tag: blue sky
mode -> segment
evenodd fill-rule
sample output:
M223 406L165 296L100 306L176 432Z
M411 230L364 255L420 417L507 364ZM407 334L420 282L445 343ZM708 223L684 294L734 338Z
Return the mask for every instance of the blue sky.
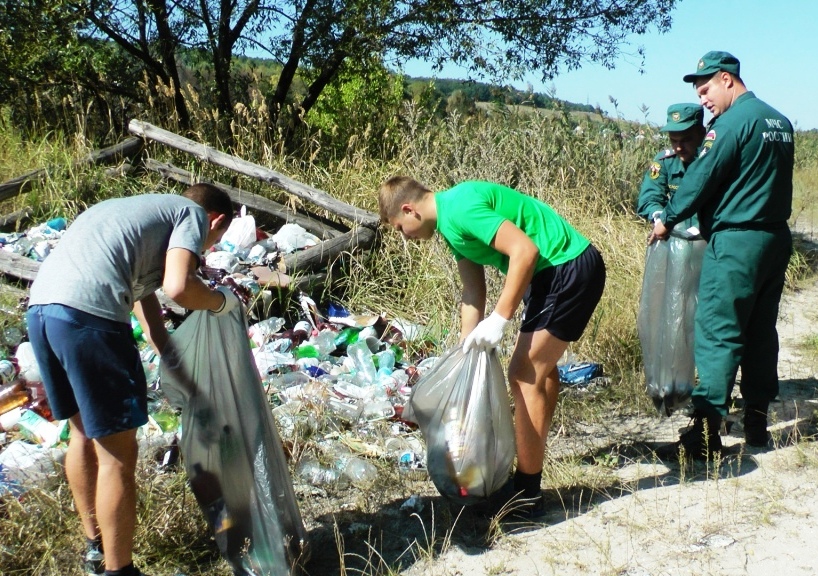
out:
M672 103L697 101L692 85L683 83L682 76L694 71L699 58L709 50L723 50L731 53L741 61L741 76L750 90L788 117L800 129L818 129L818 38L818 0L682 0L674 12L671 30L663 35L655 31L632 38L629 52L635 55L621 57L613 71L591 63L543 84L536 74L527 79L538 93L553 89L557 98L583 104L598 105L609 114L617 113L628 120L646 120L640 108L644 105L648 107L647 120L654 124L663 125L667 106ZM420 62L405 67L405 72L412 76L430 75L429 68ZM437 75L442 78L462 78L462 72L451 66ZM640 58L634 54L636 46L644 46L646 53L643 75L639 71ZM609 95L618 101L617 111L611 103ZM524 89L526 81L514 85Z

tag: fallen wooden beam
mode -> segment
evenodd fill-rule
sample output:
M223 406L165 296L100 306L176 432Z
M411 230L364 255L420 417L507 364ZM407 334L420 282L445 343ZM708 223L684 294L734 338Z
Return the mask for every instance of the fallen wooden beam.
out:
M370 247L374 242L376 234L373 229L363 226L359 226L336 238L324 241L318 245L304 250L294 252L285 256L283 260L285 268L284 272L288 274L299 271L321 269L345 252L355 249L365 249Z
M286 255L283 259L286 274L292 275L297 272L316 272L338 258L342 253L351 251L355 249L367 249L373 245L377 232L369 228L363 226L359 226L337 237L322 242L316 246ZM33 281L40 267L40 262L0 249L0 272L27 281Z
M344 233L327 225L320 221L301 214L281 204L256 194L223 184L196 177L192 172L149 158L144 162L144 167L148 170L157 172L167 179L187 185L191 185L197 182L207 182L229 194L234 203L246 205L250 209L261 211L276 217L284 221L298 224L308 231L322 239L336 238Z
M136 155L142 150L143 140L137 137L131 137L117 144L100 150L94 151L79 161L76 165L91 164L106 164L119 161L124 158L130 158ZM0 202L20 194L26 185L45 179L48 169L42 168L27 173L0 184Z
M39 269L40 262L31 259L20 255L3 250L0 250L0 272L27 281L33 281Z
M379 225L379 215L357 208L336 199L324 191L303 184L273 170L219 151L205 144L199 143L139 120L130 120L129 131L139 136L156 141L171 147L185 152L210 163L227 168L239 173L274 185L292 194L312 202L317 206L355 223L374 228Z
M0 229L15 226L19 222L30 217L33 213L33 209L29 207L27 207L4 216L0 216Z

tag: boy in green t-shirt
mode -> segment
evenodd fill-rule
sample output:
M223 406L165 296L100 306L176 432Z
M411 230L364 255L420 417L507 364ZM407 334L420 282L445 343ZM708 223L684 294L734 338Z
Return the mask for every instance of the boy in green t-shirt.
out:
M473 347L497 348L510 319L522 301L525 305L517 342L510 360L508 377L516 408L515 429L517 460L513 490L525 500L527 516L536 517L544 514L541 483L545 445L556 404L560 385L557 364L569 343L579 339L602 295L605 281L605 267L601 256L593 245L545 203L507 187L490 182L468 181L436 194L410 177L396 176L383 183L379 193L380 217L408 239L429 240L438 231L455 257L463 288L461 308L461 334L465 351ZM486 285L484 268L487 264L498 269L507 277L494 310L486 318Z

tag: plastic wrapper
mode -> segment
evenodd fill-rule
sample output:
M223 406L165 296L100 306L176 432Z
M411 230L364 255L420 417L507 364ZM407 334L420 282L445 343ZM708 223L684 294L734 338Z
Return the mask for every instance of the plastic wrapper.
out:
M230 562L235 574L242 576L269 576L290 575L293 565L305 559L306 531L298 508L286 459L249 345L245 320L240 308L220 317L197 310L173 333L161 363L161 385L170 402L181 409L182 438L179 445L192 490L212 529L221 554Z
M656 242L648 246L637 324L644 362L647 392L660 414L668 415L688 402L695 383L694 342L694 321L703 252L706 245L705 240L691 240L672 235L668 240Z
M501 488L508 479L516 452L513 422L503 369L495 352L472 350L464 355L460 345L445 353L414 387L402 418L418 423L427 445L426 463L429 475L440 493L456 503L467 505L485 501L493 493Z

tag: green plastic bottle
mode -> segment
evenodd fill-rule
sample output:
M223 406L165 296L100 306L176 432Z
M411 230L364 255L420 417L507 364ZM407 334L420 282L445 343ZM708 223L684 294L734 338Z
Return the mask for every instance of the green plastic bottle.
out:
M309 344L301 344L295 351L295 355L296 359L307 358L319 358L320 356L319 350L313 345Z

